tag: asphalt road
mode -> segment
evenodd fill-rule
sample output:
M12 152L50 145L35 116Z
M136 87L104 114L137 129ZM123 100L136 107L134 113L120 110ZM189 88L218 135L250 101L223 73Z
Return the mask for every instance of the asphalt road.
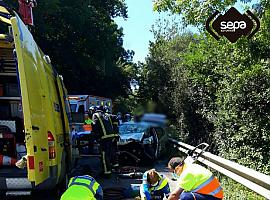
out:
M47 192L39 192L39 194L34 194L30 196L19 196L15 197L17 196L9 197L0 197L1 200L58 200L61 198L56 196L58 195L53 195Z
M105 194L107 190L107 189L116 188L123 188L128 191L132 184L132 187L138 187L141 182L141 178L140 176L136 178L122 178L116 175L116 173L113 174L110 179L105 179L100 177L101 170L99 158L95 157L84 157L79 160L78 161L77 166L73 171L74 175L87 174L89 174L96 178L96 179L101 185L104 190L105 188ZM40 192L29 196L21 197L23 196L15 197L0 197L0 200L58 200L60 199L60 195L55 195L50 192L46 191L48 192ZM166 167L167 165L167 161L163 160L162 161L158 161L154 163L150 166L146 166L140 167L139 171L144 172L144 171L149 169L154 168L160 173L165 175L170 179L172 178L170 172L168 172ZM175 184L176 185L174 181L169 182L171 189L175 188ZM109 198L107 197L107 199L111 199Z

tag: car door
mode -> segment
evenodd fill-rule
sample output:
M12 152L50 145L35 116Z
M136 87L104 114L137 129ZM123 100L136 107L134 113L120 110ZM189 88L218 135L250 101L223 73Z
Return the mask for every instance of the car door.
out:
M18 66L19 81L21 89L22 104L23 108L25 131L25 138L27 150L28 160L27 166L28 170L28 179L36 185L40 184L49 177L48 148L48 134L46 116L44 113L47 108L46 105L46 98L44 90L45 78L44 61L44 55L40 50L29 31L20 18L16 15L10 19L11 21L14 40L17 58Z

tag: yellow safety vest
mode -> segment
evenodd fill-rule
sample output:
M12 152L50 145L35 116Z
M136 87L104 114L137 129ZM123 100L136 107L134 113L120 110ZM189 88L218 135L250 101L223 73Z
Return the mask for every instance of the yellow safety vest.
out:
M100 189L99 194L101 193L102 196L102 192L100 184L98 182L97 183L93 177L86 175L82 176L77 176L70 179L69 183L68 188L64 194L62 195L61 200L72 200L79 199L81 200L96 199L95 196L98 190L99 189Z
M84 123L89 125L93 123L94 122L90 119L87 119L83 122L86 122Z
M150 187L149 190L150 192L160 190L165 187L168 183L168 179L166 177L162 177L160 176L159 184L158 185L154 187Z

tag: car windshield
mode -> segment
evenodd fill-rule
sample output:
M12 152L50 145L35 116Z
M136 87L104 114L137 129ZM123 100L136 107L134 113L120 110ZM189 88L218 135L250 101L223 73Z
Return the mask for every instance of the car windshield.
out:
M121 135L125 134L134 133L145 132L147 128L147 126L146 125L138 124L124 124L119 127L119 132Z

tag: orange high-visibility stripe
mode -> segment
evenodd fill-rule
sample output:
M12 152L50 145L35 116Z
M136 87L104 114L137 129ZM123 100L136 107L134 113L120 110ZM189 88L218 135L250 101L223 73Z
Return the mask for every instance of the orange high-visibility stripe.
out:
M84 125L83 124L83 129L86 131L92 131L92 126L88 124Z
M210 193L219 187L220 185L217 179L215 177L212 181L205 186L196 191L197 192L203 194L208 194Z
M211 178L200 186L196 187L198 188L192 191L198 193L202 194L211 195L215 197L220 198L222 199L223 197L223 192L219 182L216 177L211 177ZM206 183L208 184L205 184Z
M221 190L216 194L214 196L221 199L223 198L223 190Z

